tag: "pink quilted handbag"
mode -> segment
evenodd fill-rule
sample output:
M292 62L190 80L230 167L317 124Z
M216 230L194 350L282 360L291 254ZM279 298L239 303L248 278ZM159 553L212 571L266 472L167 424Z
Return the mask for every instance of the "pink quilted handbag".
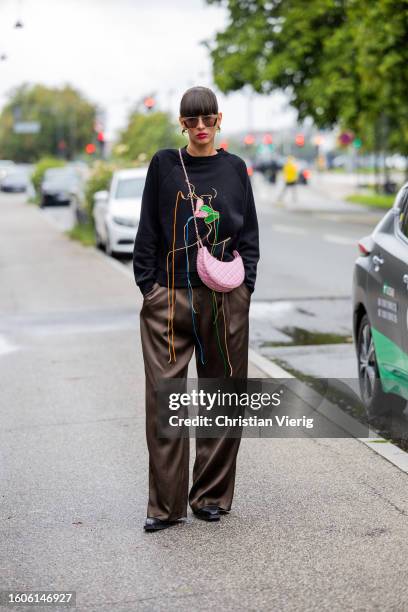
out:
M198 275L205 285L214 290L220 292L228 292L242 284L245 277L245 270L242 258L237 250L233 250L234 259L231 261L222 261L218 259L211 254L206 246L204 246L198 232L192 194L180 147L179 149L179 154L189 192L193 212L193 216L198 243L197 266Z

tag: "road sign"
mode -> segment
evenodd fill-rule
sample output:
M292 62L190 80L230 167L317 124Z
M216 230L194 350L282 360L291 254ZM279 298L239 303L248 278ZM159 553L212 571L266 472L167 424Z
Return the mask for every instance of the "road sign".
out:
M35 134L41 131L41 126L39 122L33 121L31 122L15 122L14 125L14 132L20 134Z
M349 131L345 131L339 134L338 138L339 142L344 146L348 146L353 141L354 137L354 136L353 132Z

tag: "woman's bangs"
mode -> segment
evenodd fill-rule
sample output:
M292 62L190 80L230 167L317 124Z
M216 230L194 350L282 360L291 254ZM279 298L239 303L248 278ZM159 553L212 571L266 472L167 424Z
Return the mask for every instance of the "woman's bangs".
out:
M209 92L201 90L191 91L192 90L186 92L181 101L180 108L180 116L185 117L189 117L201 115L209 115L218 113L218 105L214 94L210 90Z

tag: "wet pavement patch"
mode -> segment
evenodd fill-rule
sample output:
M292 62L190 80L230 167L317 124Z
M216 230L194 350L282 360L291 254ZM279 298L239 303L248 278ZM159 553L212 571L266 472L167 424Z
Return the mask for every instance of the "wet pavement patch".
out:
M399 413L391 411L385 416L371 418L367 422L367 415L357 389L347 388L352 379L342 378L338 379L339 384L326 386L325 380L306 374L292 367L283 359L278 359L274 358L272 361L295 377L311 387L318 393L322 394L329 401L360 422L368 425L383 439L377 440L371 442L380 443L390 442L398 446L402 451L408 452L408 420L404 413ZM354 381L357 387L357 379Z
M351 335L326 332L311 331L307 329L294 326L286 326L288 327L277 328L279 332L283 333L291 339L291 342L269 341L264 341L259 345L262 347L283 346L303 346L312 345L339 344L352 343L353 339Z
M362 423L366 423L366 413L361 401L354 391L351 388L347 389L347 385L341 381L346 381L350 382L353 379L338 379L339 385L335 386L333 385L327 386L327 381L324 377L320 378L306 374L292 367L284 359L272 359L275 363L295 377L297 379L302 381L319 393L324 394L325 398Z
M251 344L261 351L270 347L284 347L341 344L351 344L352 327L351 306L351 298L317 298L315 299L261 301L255 300L251 305L250 313L251 337Z

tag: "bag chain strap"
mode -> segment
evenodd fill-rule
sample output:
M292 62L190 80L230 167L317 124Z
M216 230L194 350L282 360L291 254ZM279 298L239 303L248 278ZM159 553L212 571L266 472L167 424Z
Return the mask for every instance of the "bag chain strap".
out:
M180 148L178 149L181 162L185 176L185 180L188 186L190 199L193 213L193 219L194 221L197 238L198 243L203 247L204 246L198 231L197 223L196 219L194 206L193 202L193 198L190 185L191 185L189 181L184 163L181 152Z

